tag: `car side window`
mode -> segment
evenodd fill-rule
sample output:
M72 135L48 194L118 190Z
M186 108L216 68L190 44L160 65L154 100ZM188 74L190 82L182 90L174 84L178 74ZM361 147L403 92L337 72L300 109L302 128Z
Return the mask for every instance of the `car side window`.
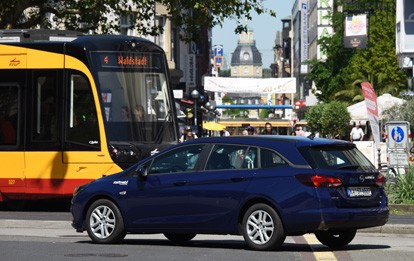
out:
M148 171L148 174L164 173L189 172L194 170L196 165L198 161L204 145L191 145L189 146L181 147L176 149L160 155L154 159Z
M257 148L253 147L251 147L246 150L242 149L243 150L238 150L235 155L231 155L231 156L235 161L235 163L233 164L236 169L251 169L256 168L258 167L257 160Z
M215 145L211 153L206 166L206 170L212 170L235 169L254 168L258 165L255 163L257 160L257 149L255 148L249 149L249 146L231 145Z
M260 159L261 164L261 168L272 168L280 166L287 165L287 162L280 156L275 152L267 149L261 149L260 155L261 157L261 161Z

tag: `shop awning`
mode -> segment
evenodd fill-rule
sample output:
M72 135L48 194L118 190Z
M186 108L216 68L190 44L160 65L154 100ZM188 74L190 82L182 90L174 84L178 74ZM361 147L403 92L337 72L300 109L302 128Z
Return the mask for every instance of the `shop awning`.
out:
M224 129L226 126L216 122L212 122L212 121L210 122L203 122L203 129L215 131L219 131Z

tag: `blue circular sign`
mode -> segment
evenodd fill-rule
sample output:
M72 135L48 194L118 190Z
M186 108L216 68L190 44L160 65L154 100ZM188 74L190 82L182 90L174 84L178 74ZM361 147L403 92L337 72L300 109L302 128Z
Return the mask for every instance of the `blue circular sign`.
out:
M396 142L402 142L404 140L404 136L405 136L404 132L402 128L398 126L397 126L393 128L391 132L391 139L392 139Z

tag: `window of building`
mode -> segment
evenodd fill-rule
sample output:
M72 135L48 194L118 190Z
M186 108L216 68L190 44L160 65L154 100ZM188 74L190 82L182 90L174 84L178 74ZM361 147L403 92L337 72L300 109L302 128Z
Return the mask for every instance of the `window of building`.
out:
M156 16L155 18L155 22L156 26L158 26L164 28L163 32L154 37L156 38L155 39L154 42L162 48L163 48L165 52L169 53L170 51L171 50L166 50L165 43L165 29L166 17L162 16ZM172 55L171 56L172 58Z
M123 35L134 35L134 29L136 22L136 14L134 13L131 13L127 14L122 14L120 18L120 34Z

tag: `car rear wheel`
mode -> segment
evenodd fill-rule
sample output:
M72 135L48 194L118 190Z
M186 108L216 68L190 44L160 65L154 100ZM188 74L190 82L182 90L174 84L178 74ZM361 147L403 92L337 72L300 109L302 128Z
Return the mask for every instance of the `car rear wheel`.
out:
M351 230L331 231L323 231L315 232L316 237L322 244L332 248L337 248L342 247L350 243L354 238L356 234L356 229L349 229Z
M110 244L119 242L124 239L126 234L123 221L122 216L118 208L114 203L109 200L105 199L101 199L94 202L89 208L85 219L88 234L94 243L106 244Z
M164 236L171 241L176 242L185 242L189 241L195 237L197 235L195 234L182 234L168 233L164 233Z
M255 204L248 209L244 215L242 222L242 233L245 241L249 247L255 250L271 250L276 249L282 245L286 237L284 231L282 223L278 215L275 210L271 207L265 204Z

